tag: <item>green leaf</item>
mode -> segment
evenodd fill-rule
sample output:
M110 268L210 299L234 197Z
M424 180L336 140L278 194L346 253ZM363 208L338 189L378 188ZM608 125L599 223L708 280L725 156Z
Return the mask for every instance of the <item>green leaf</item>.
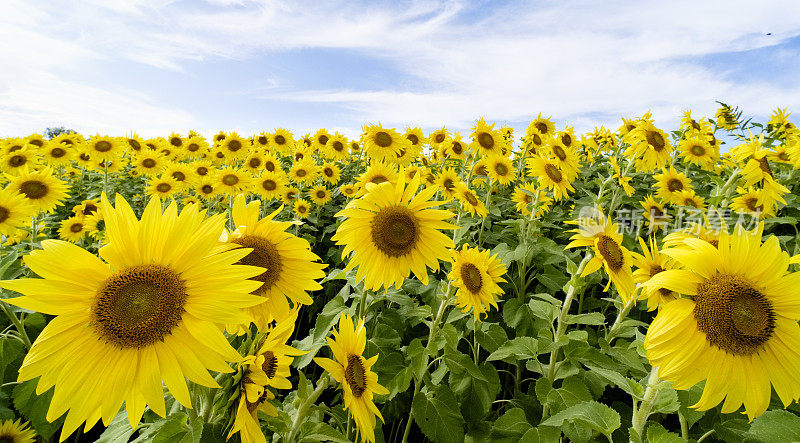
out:
M439 385L434 392L425 394L420 393L413 398L412 411L416 422L424 434L433 441L447 443L464 441L464 421L460 411L459 405L453 393L447 385Z
M669 382L660 382L661 385L652 410L651 413L660 413L669 414L677 412L680 407L680 403L678 399L677 392L672 388L672 384Z
M771 410L754 419L749 430L749 434L755 438L765 442L781 442L800 441L800 417L790 412L783 410Z
M646 434L648 443L684 443L685 441L680 435L667 431L664 427L657 423L651 422L647 428Z
M528 422L524 412L521 408L513 408L506 412L497 419L493 425L491 435L492 441L506 440L511 441L518 441L521 436L531 428L531 424Z
M301 369L308 365L319 350L325 343L325 338L336 323L340 315L346 308L343 297L336 296L327 303L320 314L317 316L313 336L309 336L302 342L307 345L299 349L309 352L301 356L295 357L293 364L297 369ZM310 338L310 343L305 343Z
M605 318L602 313L596 312L588 313L574 315L567 315L566 320L567 324L574 324L597 325L601 325L605 324Z
M560 427L566 423L577 423L585 425L602 434L609 436L620 427L621 422L619 413L610 407L595 401L586 401L570 407L562 411L557 413L540 424L544 426L553 426Z
M556 318L558 316L558 312L556 306L549 302L544 301L540 300L531 300L528 304L531 313L534 317L542 319L548 322L553 322Z
M639 399L641 399L646 389L636 381L626 377L615 371L606 369L591 365L587 365L587 368L594 374L600 377L611 384L622 389L630 395Z
M538 343L536 339L531 337L516 337L502 345L495 351L491 353L487 359L488 361L503 360L513 356L512 360L520 360L536 358L538 347Z
M550 390L546 395L546 403L550 404L551 410L557 412L581 403L592 400L592 396L583 380L576 376L564 378L561 388ZM537 382L537 396L539 393L539 386Z
M331 426L325 423L315 423L310 421L306 421L301 428L302 435L301 442L320 442L327 441L339 443L350 443L350 440L347 438L340 432Z
M551 443L559 440L561 434L558 428L547 426L540 426L542 425L529 429L519 440L520 443Z
M65 415L51 423L46 420L46 416L53 394L52 388L41 395L37 396L35 392L38 379L34 379L16 385L12 392L12 396L14 407L28 419L31 423L36 432L46 439L49 439L62 426Z
M421 380L425 371L426 371L428 359L426 350L422 344L421 339L416 338L406 347L406 358L414 378L417 380Z
M478 329L477 334L477 340L480 345L490 353L495 351L506 342L508 341L508 337L504 329L496 323L489 323L486 331L481 328Z
M168 418L157 421L153 423L145 429L135 441L136 442L169 443L198 443L202 435L203 425L203 419L195 415L191 417L185 413L180 412L169 415Z
M127 443L131 435L135 432L131 427L125 409L122 409L115 417L98 439L96 443Z

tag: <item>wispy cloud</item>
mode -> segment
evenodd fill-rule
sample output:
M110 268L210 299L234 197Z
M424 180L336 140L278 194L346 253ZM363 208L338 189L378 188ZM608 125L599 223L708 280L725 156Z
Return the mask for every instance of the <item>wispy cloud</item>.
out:
M522 123L540 111L585 130L597 123L616 124L619 115L637 115L651 108L660 122L673 123L684 108L712 114L716 98L742 105L748 112L763 116L776 106L800 106L800 84L779 85L765 79L737 77L738 65L714 66L704 61L704 55L769 49L761 63L782 59L782 69L800 69L799 49L785 44L800 34L800 3L793 1L764 2L757 7L745 1L705 2L483 2L441 1L375 2L213 1L26 2L13 0L0 3L0 39L15 42L0 49L0 57L13 68L0 71L0 134L34 130L56 121L91 131L137 128L148 134L170 127L211 126L218 115L240 115L242 132L264 129L261 116L252 113L260 104L275 116L283 104L308 108L296 126L358 128L362 122L381 120L384 124L467 127L477 117ZM179 77L193 74L199 65L226 62L256 62L261 67L248 84L232 85L220 77L218 90L176 90L187 97L223 92L237 97L235 106L191 107L168 101L125 76L125 65L132 64ZM354 86L299 84L294 80L299 70L326 78L327 66L310 56L289 68L272 63L277 56L309 50L343 50L359 54L363 64L351 67L354 79L370 70L370 62L391 67L393 78L384 85ZM343 112L329 113L331 106Z

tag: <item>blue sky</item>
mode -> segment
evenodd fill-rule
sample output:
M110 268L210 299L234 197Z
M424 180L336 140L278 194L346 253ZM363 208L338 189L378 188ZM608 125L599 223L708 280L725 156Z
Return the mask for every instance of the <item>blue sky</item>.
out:
M615 129L621 116L637 116L651 109L659 125L671 130L685 108L698 115L713 115L717 99L741 106L747 115L765 119L776 106L800 109L800 1L767 1L754 8L751 1L694 2L562 1L412 1L408 2L196 1L25 1L0 1L0 136L21 136L60 124L87 133L124 134L133 130L146 137L196 129L208 135L221 129L249 134L284 126L300 134L323 127L357 137L363 124L377 121L398 128L416 124L428 130L443 126L466 131L478 117L523 129L539 113L584 132L601 123Z

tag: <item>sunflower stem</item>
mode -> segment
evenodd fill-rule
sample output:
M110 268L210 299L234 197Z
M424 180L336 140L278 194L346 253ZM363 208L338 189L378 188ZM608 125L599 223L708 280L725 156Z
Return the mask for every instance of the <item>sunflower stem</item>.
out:
M484 204L488 208L490 203L491 197L491 191L492 179L490 176L486 185L486 196ZM484 228L487 217L488 218L488 214L487 216L482 218L481 224L479 232L478 243L478 247L482 246Z
M656 400L661 387L660 386L660 380L658 376L658 367L652 367L648 380L648 383L642 400L639 404L638 409L634 409L634 412L632 416L632 428L640 438Z
M700 443L704 441L705 439L709 437L715 433L715 430L712 429L701 436L697 441L697 443Z
M636 300L634 295L632 294L619 312L612 326L606 335L606 340L610 346L618 331L623 321L627 316L629 312L635 304Z
M574 298L579 277L585 267L592 258L592 253L587 253L581 262L570 280L568 289L559 314L557 318L557 323L556 330L553 341L554 348L550 354L549 362L545 371L545 374L551 385L554 380L556 365L556 360L558 356L560 338L564 335L567 326L566 319L572 302ZM549 407L546 403L543 408L543 417L546 417L549 411Z
M27 349L31 349L32 344L23 325L19 319L14 312L10 310L9 306L4 300L0 305L0 306L5 314L14 325L18 332L20 338Z
M477 339L477 328L478 322L477 318L474 318L473 335L473 359L475 364L478 365L478 360L480 348Z
M328 386L329 382L329 376L322 376L315 389L307 399L303 402L302 402L298 408L289 433L286 442L294 442L300 426L303 422L310 408L316 401L322 393ZM349 437L350 420L348 420L348 439Z

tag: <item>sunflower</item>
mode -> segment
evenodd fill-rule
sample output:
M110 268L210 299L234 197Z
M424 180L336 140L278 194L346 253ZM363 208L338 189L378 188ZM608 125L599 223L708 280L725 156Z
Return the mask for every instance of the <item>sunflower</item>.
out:
M47 164L53 166L67 166L71 163L74 151L73 145L68 145L51 141L42 152L42 156Z
M0 441L8 443L34 443L36 438L36 434L34 430L29 427L29 423L23 423L21 419L17 419L16 421L8 420L3 420L0 424Z
M736 111L729 106L723 104L716 112L715 117L717 126L729 132L733 131L739 125L738 118Z
M435 150L439 149L446 140L449 135L449 131L444 127L440 128L442 129L438 129L432 132L428 135L428 139L431 147Z
M81 215L79 216L73 216L66 219L61 222L58 234L61 239L74 243L80 242L88 231L87 227L85 223L85 218Z
M245 159L244 162L243 167L247 170L254 174L258 173L263 169L264 163L264 154L258 149L253 149Z
M362 146L359 142L354 140L355 141L351 141L350 146L350 150L351 154L361 154L362 150Z
M259 330L263 329L274 320L280 320L288 317L292 308L297 308L301 305L309 305L313 302L307 292L322 289L317 280L326 276L323 270L327 265L319 262L319 257L310 251L310 244L305 240L286 231L293 223L275 221L274 217L283 210L283 206L266 217L259 219L261 201L255 200L246 205L244 195L238 195L234 201L232 211L233 222L236 230L224 236L227 242L247 248L251 251L240 263L259 266L266 271L250 279L261 283L251 294L267 299L265 303L254 306L248 311Z
M65 182L54 177L50 167L47 167L42 170L31 172L24 168L17 177L10 177L10 182L8 187L24 195L36 212L51 212L58 206L62 204L61 201L68 197L67 190L67 186Z
M320 172L321 176L325 181L334 186L338 184L340 180L341 174L339 167L332 163L325 163L320 167Z
M515 179L516 171L509 159L501 155L493 155L487 158L487 171L490 177L496 182L502 185L506 185L510 183Z
M240 137L236 132L232 132L223 140L219 143L218 148L225 158L234 159L242 159L248 155L251 145L249 141Z
M283 128L278 128L270 135L270 146L278 153L284 155L291 150L295 143L293 134L289 131Z
M264 171L258 176L254 178L254 192L270 200L280 198L284 189L285 189L288 184L284 172L272 172Z
M298 218L303 219L307 218L310 214L311 204L306 200L302 198L295 198L293 205L293 209Z
M270 390L249 381L249 379L243 379L233 425L227 437L229 439L238 432L242 443L268 443L261 427L258 416L258 412L262 412L266 414L274 417L278 416L278 410L269 402L275 399L275 395Z
M583 219L578 221L579 227L571 232L577 232L570 238L571 242L564 249L579 247L592 247L595 256L587 263L580 277L588 275L604 267L610 278L605 290L607 292L612 281L624 303L628 302L635 289L631 267L632 263L632 256L630 251L622 245L622 236L619 232L616 224L606 220L604 216L598 221L587 222Z
M671 219L671 216L665 211L663 202L657 202L652 195L648 195L644 200L640 202L643 210L643 214L646 220L648 221L649 231L654 232L658 231L660 229L664 229Z
M540 217L549 211L552 201L546 194L545 190L537 190L536 186L532 183L528 183L518 186L514 191L511 200L516 204L515 207L518 213L528 217L531 213L531 203L533 203L535 198L536 198L538 206L535 216Z
M235 195L242 192L250 186L252 178L248 173L231 167L226 167L216 172L214 180L216 184L215 187L220 194L230 194Z
M369 183L379 184L384 182L397 183L398 177L397 169L392 165L383 162L373 161L363 174L360 175L357 179L360 188L359 192L363 194L367 191L366 184Z
M322 153L326 149L331 137L327 130L323 128L317 131L314 135L312 139L313 141L310 147L311 150L318 153Z
M319 185L314 187L309 190L309 196L312 202L316 204L321 206L325 204L331 200L331 192L323 185Z
M125 401L131 427L136 427L147 405L162 418L166 416L162 378L176 400L186 407L192 407L184 377L203 386L219 387L206 371L231 372L226 361L238 361L242 358L228 343L219 328L223 323L241 323L248 320L243 309L262 302L262 298L249 295L259 284L247 279L264 271L260 268L233 265L248 254L250 250L220 247L218 240L224 224L223 214L208 218L194 205L187 206L179 215L174 201L162 214L160 199L152 198L139 221L123 196L116 196L116 208L103 195L107 242L100 250L101 259L70 243L56 240L42 240L42 249L25 256L25 264L43 279L19 279L0 282L1 287L26 295L4 300L20 307L56 316L39 335L19 370L19 381L39 378L37 392L44 392L56 385L47 418L50 422L67 411L61 438L68 436L84 421L88 430L101 418L107 426Z
M150 196L156 196L162 199L170 198L180 190L181 184L171 176L163 175L158 178L153 180L152 180L145 190L146 194Z
M555 126L549 117L544 118L540 112L536 119L535 119L529 124L528 131L529 133L533 133L534 130L542 136L550 137L554 134L555 130Z
M203 176L200 180L195 189L195 193L202 199L206 201L210 201L215 199L219 196L219 192L217 190L217 184L215 179L211 176Z
M569 125L565 125L565 128L561 131L554 137L564 148L571 149L575 149L577 146L577 141L575 137L574 128Z
M453 196L462 203L462 207L466 209L472 215L477 215L482 218L488 216L488 210L485 205L469 187L462 182L458 182Z
M472 133L469 137L473 140L468 147L474 152L480 152L481 156L498 155L503 155L502 150L505 141L500 131L494 129L494 124L487 124L483 118L476 120L475 126L472 127Z
M339 187L341 194L348 198L352 198L355 197L358 192L359 188L356 185L352 184L347 184Z
M302 183L308 185L312 185L316 180L318 173L318 166L310 160L304 160L302 161L295 161L289 171L288 175L290 180L295 183Z
M629 147L625 149L625 155L630 159L635 159L637 169L641 172L650 172L664 167L670 160L672 146L670 145L668 136L660 129L656 127L648 120L643 120L627 135L626 140L630 143Z
M458 228L446 221L454 216L449 210L430 209L444 202L429 201L438 188L429 187L417 193L420 182L417 176L408 185L403 176L399 176L396 185L388 182L377 185L368 184L369 191L362 197L349 203L346 208L337 213L336 217L346 217L332 238L339 245L344 245L342 257L346 257L353 253L346 268L348 270L357 267L356 282L365 279L365 288L375 291L383 287L401 287L405 278L412 272L425 285L428 281L427 267L439 270L439 260L448 257L448 249L453 247L453 240L438 230Z
M253 148L261 153L266 152L269 148L270 139L270 135L267 131L263 131L257 135L254 135L252 139Z
M115 138L97 135L86 142L86 145L90 154L95 161L108 161L110 162L116 160L121 156L124 146Z
M185 141L184 148L187 158L199 158L205 156L209 150L209 146L204 137L197 135L193 135L195 136L191 136Z
M422 130L418 127L412 127L408 126L404 135L408 139L411 144L412 148L421 152L423 146L429 142L428 138L424 134Z
M658 246L654 238L650 238L648 246L643 239L639 237L639 243L642 250L642 254L632 252L633 262L637 269L633 273L634 282L640 284L646 282L659 273L668 270L677 268L676 263L670 258L664 255L660 254ZM647 310L651 311L677 298L677 294L673 291L663 287L653 286L642 286L640 289L639 300L647 298Z
M0 190L0 235L4 235L9 236L14 234L19 227L27 226L30 221L31 217L35 215L36 211L26 198L15 189L11 187Z
M378 359L378 354L366 359L363 355L366 344L366 329L362 318L355 327L351 317L346 314L341 314L337 330L332 331L334 338L326 337L335 360L315 356L314 361L333 377L342 387L344 398L344 406L351 412L363 442L375 442L374 430L376 423L375 415L383 421L383 417L373 402L373 394L388 395L389 391L378 383L378 376L371 369Z
M682 173L677 172L671 165L669 168L664 170L659 174L654 174L653 178L657 180L657 190L656 195L663 201L676 204L681 204L680 197L680 191L691 188L689 179Z
M41 160L33 145L24 145L22 148L6 154L0 157L0 170L13 175L17 175L26 169L38 169Z
M393 129L389 128L383 128L380 123L375 125L366 125L364 128L364 135L362 139L366 155L371 158L380 161L395 162L401 150L408 151L411 147L411 143L407 138L402 136Z
M529 172L537 178L540 186L552 190L556 201L560 200L563 197L568 196L568 192L576 190L571 185L572 178L567 172L560 169L554 161L540 156L536 156L527 160L528 164Z
M693 407L703 410L710 409L724 400L721 413L732 413L743 405L749 420L762 414L769 407L772 385L785 407L800 397L800 381L796 376L800 368L800 313L797 302L800 297L800 272L789 272L789 255L782 251L777 237L771 236L762 243L763 223L755 229L747 232L738 225L733 234L721 232L717 248L701 240L687 239L680 245L660 251L685 267L659 273L644 285L665 288L690 297L676 300L662 306L648 329L644 344L648 359L663 380L672 382L675 389L687 389L706 379L701 398Z
M295 187L285 186L281 195L281 200L287 204L291 204L298 198L299 194L299 189Z
M181 151L184 147L185 142L181 135L174 132L168 137L167 142L177 151Z
M733 198L730 204L730 209L737 213L750 215L754 217L771 217L775 215L775 201L762 189L751 188L737 188L738 196Z
M143 150L131 158L131 163L137 172L146 176L154 176L159 174L163 171L167 164L167 160L164 155L152 150Z
M335 133L326 146L322 153L326 158L342 161L346 160L349 156L348 148L349 142L346 137L339 133Z
M680 141L678 145L678 149L683 160L688 163L697 165L705 170L712 170L719 156L718 150L711 146L707 139L702 136L698 135L688 137Z
M464 143L460 134L456 132L452 137L448 137L444 143L440 146L440 151L442 158L460 160L466 160L467 156L467 145Z
M172 178L177 182L179 189L185 189L190 187L190 185L194 183L197 177L195 176L193 168L189 164L173 162L167 165L163 173L163 176L168 176Z
M490 251L476 248L469 248L463 244L461 251L453 251L452 268L448 276L453 286L457 288L455 304L465 313L472 311L477 322L483 314L488 312L492 307L497 308L498 295L504 293L498 284L506 281L500 277L506 273L506 268L500 261L497 255L490 256Z
M706 208L706 204L704 198L696 194L694 190L689 189L685 189L681 191L680 190L677 200L680 201L679 205L693 208L702 210Z
M577 152L573 149L564 145L559 139L552 139L543 151L547 154L562 171L566 171L570 175L577 175L580 169L579 161L580 162Z

